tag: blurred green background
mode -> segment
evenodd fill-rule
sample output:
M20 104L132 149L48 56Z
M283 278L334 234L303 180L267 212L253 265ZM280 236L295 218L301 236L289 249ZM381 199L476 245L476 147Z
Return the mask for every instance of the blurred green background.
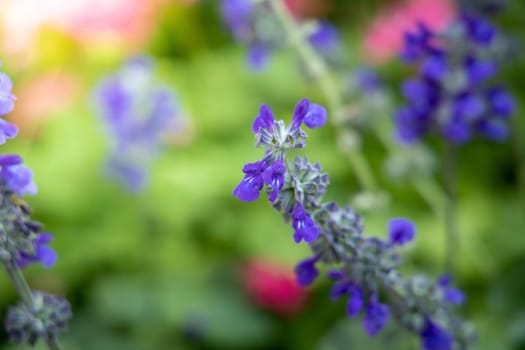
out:
M242 272L251 259L262 259L282 265L283 274L290 274L295 263L309 254L307 246L293 244L291 230L265 201L243 204L230 194L242 176L242 164L261 158L249 128L261 102L271 105L278 118L289 120L295 102L303 96L325 104L320 90L302 76L293 52L277 52L267 70L256 75L245 66L244 49L232 41L220 18L217 1L135 1L123 6L141 8L140 14L131 14L128 21L145 21L137 30L126 23L120 35L91 37L45 23L37 28L25 45L7 30L12 8L30 0L4 2L1 58L3 68L12 78L17 99L16 110L7 117L22 128L20 137L2 146L4 153L19 152L34 171L40 193L29 200L36 215L56 237L52 245L59 255L59 263L48 271L34 265L25 271L33 288L66 295L73 304L74 318L62 341L66 349L314 349L418 349L417 340L391 325L376 339L367 339L358 320L346 320L344 302L330 303L327 281L320 281L312 288L306 305L293 315L282 315L255 304L243 284ZM457 284L467 292L468 302L460 312L476 324L480 338L474 349L525 349L525 201L523 175L525 130L521 107L514 118L513 139L501 145L478 140L462 148L459 155L459 211L460 239ZM115 71L127 57L144 52L156 57L158 79L175 87L191 127L154 162L150 187L136 196L103 175L102 166L107 152L108 140L93 103L92 89L101 78ZM363 214L367 234L384 236L388 218L401 215L413 219L419 228L416 242L404 251L407 273L423 272L436 277L443 271L444 243L443 224L408 184L390 182L381 169L386 153L373 136L365 139L365 150L383 189L392 195L389 206ZM331 19L341 30L350 64L356 65L363 61L360 47L365 26L388 1L342 1L305 1L305 13ZM359 189L347 159L336 151L335 130L329 126L309 133L308 146L303 153L321 164L332 180L327 197L345 204ZM518 39L525 39L525 2L514 0L497 21L506 32ZM525 96L523 55L505 66L502 79L511 86L520 106ZM410 72L394 59L380 66L378 71L393 90ZM0 307L2 318L16 297L5 275L0 275ZM0 332L0 348L10 350L5 333Z

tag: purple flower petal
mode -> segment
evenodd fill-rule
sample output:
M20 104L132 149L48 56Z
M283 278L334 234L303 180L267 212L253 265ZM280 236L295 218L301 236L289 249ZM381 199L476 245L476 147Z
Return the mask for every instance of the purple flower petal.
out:
M408 219L402 218L396 218L389 220L388 224L389 232L389 240L391 244L396 245L403 245L409 242L414 238L416 229L414 223Z

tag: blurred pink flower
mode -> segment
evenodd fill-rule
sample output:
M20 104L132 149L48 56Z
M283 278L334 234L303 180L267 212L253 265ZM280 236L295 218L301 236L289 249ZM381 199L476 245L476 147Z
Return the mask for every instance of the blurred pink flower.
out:
M307 290L298 285L292 268L278 264L272 261L256 258L247 262L242 271L241 280L243 286L254 303L261 307L278 314L287 315L297 313L303 309L307 298Z
M430 29L440 30L444 29L457 13L452 0L405 0L395 5L385 8L380 13L365 29L363 47L365 57L370 63L379 64L384 63L398 54L402 48L404 39L404 34L408 31L412 30L418 22L424 22Z
M75 38L84 41L96 40L109 37L126 43L135 42L142 42L148 34L153 24L153 11L161 0L29 0L2 0L3 4L0 19L3 24L3 35L10 40L5 40L6 50L13 52L24 51L30 47L37 32L43 26L50 26L66 32Z
M80 91L81 84L75 76L69 73L59 72L50 72L38 76L33 80L15 91L17 98L17 102L16 107L11 116L13 121L20 129L21 136L25 136L32 137L41 125L49 118L51 114L69 105L77 98Z

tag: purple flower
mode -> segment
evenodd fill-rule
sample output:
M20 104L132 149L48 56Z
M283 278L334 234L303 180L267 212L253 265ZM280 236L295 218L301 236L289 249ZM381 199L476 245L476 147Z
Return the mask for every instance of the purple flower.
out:
M363 326L366 331L370 336L374 336L388 323L390 316L389 309L387 305L379 303L377 294L374 294L370 297L365 316L363 319Z
M335 50L339 47L340 43L340 38L338 30L335 26L328 22L320 22L318 26L314 32L308 38L311 45L319 51L328 53Z
M252 31L251 28L250 20L253 10L253 6L250 0L221 0L221 13L229 28L236 40L243 40L250 36Z
M483 120L478 123L477 128L478 132L487 138L494 141L501 142L505 141L508 137L509 133L508 126L500 120L496 120L492 119L493 120Z
M443 134L447 141L453 144L463 144L467 142L471 139L471 128L467 122L455 121L451 121L443 126L442 130Z
M316 263L319 257L315 256L304 260L298 263L295 268L296 277L298 284L304 287L308 286L312 284L319 274L319 272L315 266L315 262Z
M382 88L383 85L378 76L376 72L372 69L364 67L358 67L355 72L355 78L358 88L365 93L370 92L368 93L374 92Z
M442 80L445 76L448 69L448 65L446 59L443 54L439 55L435 54L427 58L423 63L421 68L421 72L423 76L429 79L436 80Z
M321 127L326 123L327 117L327 113L326 109L322 106L317 104L311 103L305 116L303 122L309 129Z
M423 22L419 22L417 27L417 31L405 33L405 43L403 51L400 58L406 62L413 62L421 58L428 53L431 49L429 44L434 35L431 31Z
M305 212L303 207L299 202L292 213L293 220L292 225L295 231L293 236L296 243L300 243L302 239L307 243L313 242L318 238L319 234L319 229L308 213Z
M496 35L496 29L487 21L480 17L476 17L465 14L461 15L461 20L464 24L467 29L470 39L477 43L481 45L488 45L492 42Z
M471 85L476 85L480 83L493 77L497 72L497 67L495 63L490 61L484 60L480 60L473 58L468 58L465 67L468 78Z
M15 97L11 92L12 88L12 82L10 78L4 73L0 71L0 116L8 113L12 111L14 107L14 103Z
M465 297L464 293L460 290L451 286L452 279L450 275L446 274L438 278L438 285L442 291L444 300L451 304L456 305L460 305L464 304L466 298Z
M389 232L389 240L390 244L397 245L403 245L409 242L414 238L416 229L414 223L408 219L402 218L396 218L389 220L388 224Z
M296 105L293 113L292 122L290 128L290 130L295 130L299 128L303 122L304 119L309 111L310 107L310 103L308 99L304 99L300 100Z
M3 119L0 118L0 144L4 144L5 143L7 139L11 139L17 136L18 132L18 128L15 125L11 124Z
M252 131L255 133L259 132L261 128L265 128L271 132L273 130L274 118L273 112L271 111L270 107L265 104L260 105L260 109L259 113L254 120L252 127Z
M420 26L418 32L407 34L403 56L407 61L420 64L420 76L408 79L402 84L402 92L409 105L398 110L394 117L396 128L396 137L400 143L410 144L420 140L424 135L435 130L448 142L454 144L463 144L469 141L475 133L496 141L506 140L509 130L497 117L508 117L513 113L515 108L513 99L502 88L489 86L489 80L496 75L498 68L494 54L485 47L495 34L494 29L483 20L470 16L464 15L454 24L464 29L453 34L440 36L438 42L431 39L438 34L431 33L425 26ZM464 46L465 50L455 50L460 46Z
M9 154L5 155L0 155L0 167L9 167L15 165L22 164L23 162L22 158L18 155L12 154Z
M364 300L362 290L357 285L351 284L348 289L349 298L348 298L346 310L348 317L354 317L358 315L362 309L364 305Z
M133 164L131 163L123 157L112 157L107 161L106 168L109 176L117 178L122 182L129 191L136 193L140 191L145 186L147 181L148 175L145 169L139 164Z
M24 268L26 266L31 263L35 263L40 262L44 267L49 268L53 266L56 262L58 258L56 253L53 249L48 246L48 244L53 238L52 234L46 233L42 233L37 236L33 243L34 249L34 254L29 254L22 251L19 256L17 260L17 264L20 268Z
M337 300L348 292L350 287L352 283L348 281L342 280L340 280L335 283L334 284L330 290L330 297L332 301L336 301Z
M33 195L37 193L37 187L33 180L33 172L28 167L21 163L21 158L13 155L6 155L0 160L0 164L2 167L0 171L0 175L8 187L11 190L21 196L26 194Z
M252 163L248 163L243 167L243 171L245 175L243 179L233 191L233 195L242 201L249 202L257 200L259 196L264 184L263 173L266 168L266 163L262 161Z
M485 107L484 102L481 98L471 93L467 93L462 95L457 98L454 104L454 115L458 118L463 121L474 121L482 117L485 111Z
M487 96L490 106L491 110L495 115L504 117L508 117L514 113L515 109L515 102L511 95L502 87L494 87L487 92Z
M269 50L267 46L262 43L252 43L249 48L247 55L247 59L248 65L254 72L260 72L266 68L269 62L270 55L269 54Z
M453 341L452 336L430 320L426 318L425 323L423 328L420 333L422 349L427 350L448 350L452 349L452 343Z
M98 109L103 121L107 127L111 142L107 168L109 174L122 182L129 191L136 192L144 188L147 182L148 174L148 167L159 152L163 143L163 136L178 130L182 126L177 97L172 89L157 82L154 77L154 62L152 58L147 56L138 56L128 60L117 73L104 79L96 88L95 94Z
M286 169L285 165L282 161L278 160L269 166L264 170L263 174L264 184L272 186L272 191L269 197L270 202L274 202L280 190L284 184L284 176Z

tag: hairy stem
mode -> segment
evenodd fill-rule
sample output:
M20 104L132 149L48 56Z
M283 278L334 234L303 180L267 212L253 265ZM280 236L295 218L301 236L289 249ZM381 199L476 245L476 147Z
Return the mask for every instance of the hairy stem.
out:
M271 7L287 33L290 44L295 50L301 59L309 73L318 84L326 99L329 108L336 116L344 109L343 97L339 88L324 60L320 57L309 43L302 28L297 25L296 21L285 5L282 0L268 0ZM357 146L352 149L347 151L348 157L352 167L361 186L370 191L375 191L377 188L377 184L370 166L366 158ZM335 125L336 123L334 117L330 121Z
M19 297L26 306L33 309L34 304L31 290L20 268L13 262L5 263L6 269L14 287Z

